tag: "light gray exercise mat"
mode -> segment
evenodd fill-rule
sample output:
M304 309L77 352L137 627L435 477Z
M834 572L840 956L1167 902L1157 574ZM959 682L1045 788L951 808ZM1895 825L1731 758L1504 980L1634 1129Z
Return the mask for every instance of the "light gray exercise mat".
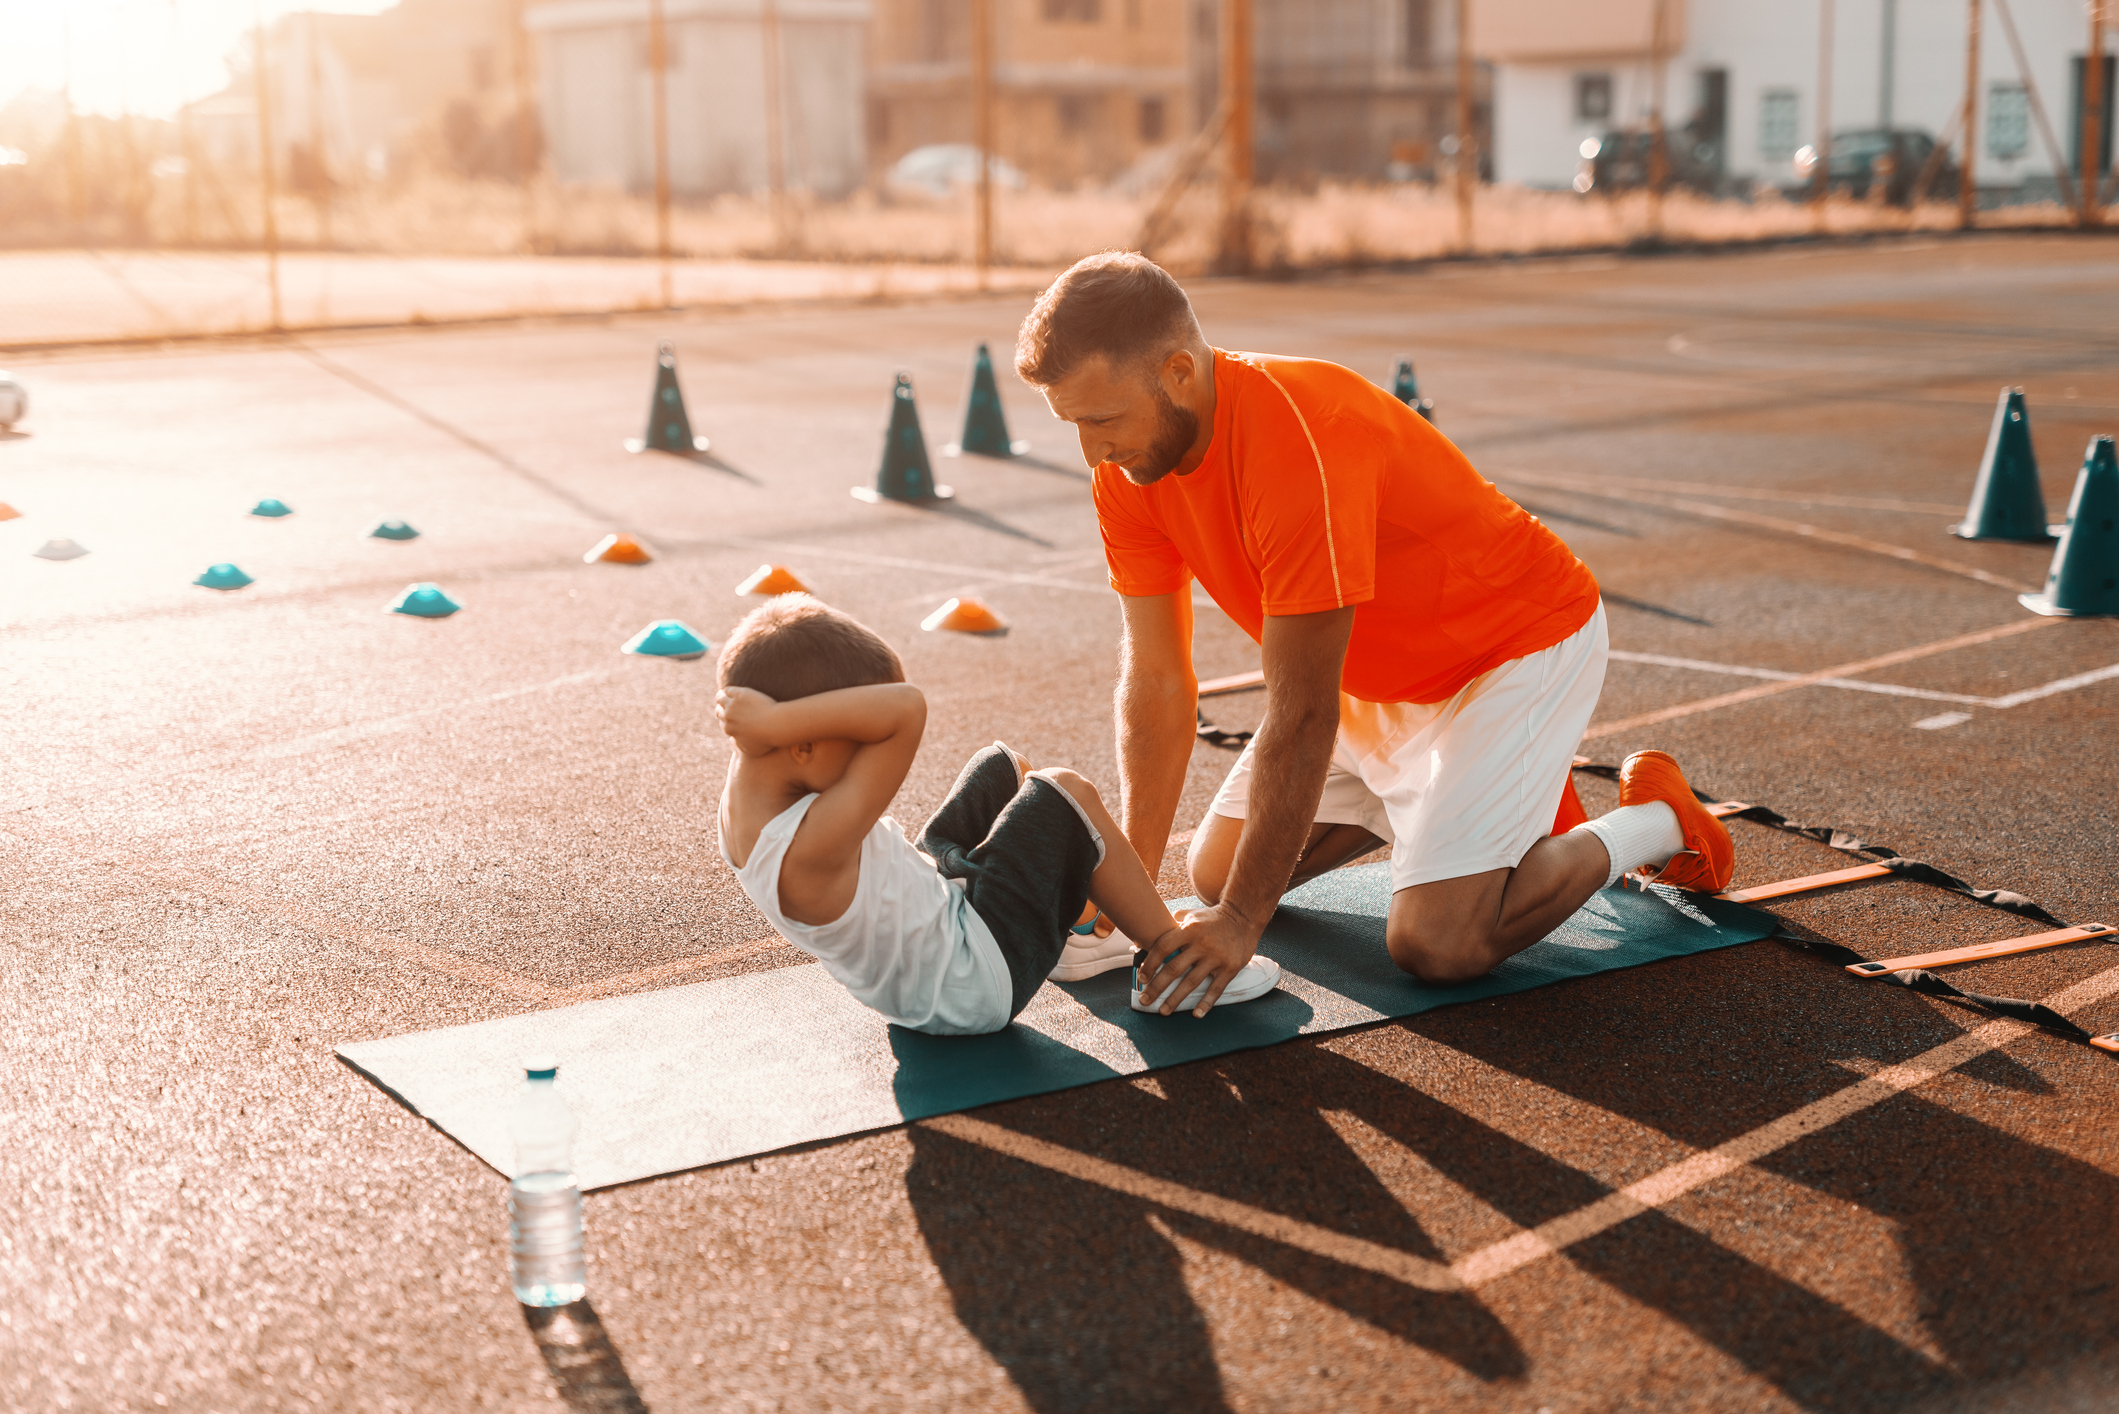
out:
M809 964L340 1047L338 1054L505 1175L514 1163L506 1126L526 1055L547 1051L560 1060L561 1089L580 1121L575 1167L587 1189L607 1186L1325 1032L1767 937L1776 921L1759 910L1667 890L1611 889L1597 895L1553 934L1474 983L1452 988L1424 987L1396 969L1384 949L1384 920L1390 889L1387 863L1335 871L1292 893L1267 930L1260 951L1283 966L1283 987L1263 998L1196 1017L1137 1014L1128 1006L1128 973L1122 969L1076 984L1048 984L1006 1031L980 1037L934 1037L891 1026L850 998L818 965Z

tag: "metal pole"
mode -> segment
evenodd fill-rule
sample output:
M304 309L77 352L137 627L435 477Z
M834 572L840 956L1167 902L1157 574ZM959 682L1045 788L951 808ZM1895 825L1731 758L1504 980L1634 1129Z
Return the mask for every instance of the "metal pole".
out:
M1820 0L1819 19L1819 73L1817 102L1817 139L1814 147L1816 162L1813 178L1813 222L1815 230L1825 230L1830 180L1831 132L1831 94L1833 73L1834 21L1834 0Z
M318 220L320 244L327 247L331 244L331 217L328 167L325 157L325 143L322 78L318 36L318 16L313 10L307 17L310 149L310 175L313 182L313 202Z
M1217 267L1222 273L1248 274L1254 264L1249 206L1255 173L1253 108L1255 93L1255 78L1252 57L1252 0L1223 0L1222 85L1230 110L1222 189L1222 219Z
M2086 228L2101 224L2102 171L2104 84L2104 27L2103 0L2089 0L2090 26L2081 87L2083 106L2080 121L2080 154L2079 223Z
M663 0L650 0L649 61L651 73L654 192L661 299L664 308L674 307L670 220L670 194L667 117L667 42Z
M1666 74L1667 0L1655 0L1652 19L1649 184L1647 230L1650 240L1659 240L1662 232L1662 210L1668 174L1667 143L1664 114Z
M786 161L784 131L783 65L780 22L777 0L761 0L760 13L764 68L765 135L769 202L776 250L786 252L792 244L786 200Z
M992 166L995 159L994 108L994 67L993 0L971 0L971 59L974 142L979 154L976 194L975 264L979 289L987 289L993 254Z
M271 329L276 332L283 327L278 265L279 241L275 211L276 194L269 97L270 81L265 24L260 11L255 31L255 86L260 148L260 165L263 229L262 233L267 263Z
M1981 19L1981 0L1968 0L1968 35L1966 55L1966 81L1963 102L1962 138L1963 144L1962 176L1959 197L1959 229L1972 229L1976 221L1976 189L1975 166L1978 142L1976 125Z
M521 201L522 246L526 253L535 251L538 244L537 223L536 178L541 164L536 153L536 118L530 95L531 40L526 21L528 0L517 0L514 31L513 84L516 109L515 138Z
M1897 0L1881 0L1881 52L1880 56L1878 126L1887 131L1892 128L1894 115L1895 47Z
M1459 252L1470 254L1474 246L1473 200L1477 171L1477 150L1474 129L1475 108L1473 86L1475 72L1470 35L1470 0L1456 0L1455 12L1456 44L1456 142L1454 182L1457 210Z

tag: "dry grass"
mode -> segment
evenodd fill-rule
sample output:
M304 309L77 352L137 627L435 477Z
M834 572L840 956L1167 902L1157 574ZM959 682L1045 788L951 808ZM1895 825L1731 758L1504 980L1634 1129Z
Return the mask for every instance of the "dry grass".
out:
M397 254L509 254L646 255L657 249L652 201L624 191L518 187L429 177L395 185L340 191L325 210L306 197L282 195L275 209L285 245ZM836 203L789 197L780 223L763 198L729 197L673 205L670 238L676 255L697 258L784 258L854 262L960 263L973 257L971 198L893 201L862 193ZM1368 186L1326 184L1311 192L1267 189L1256 196L1259 261L1270 268L1324 268L1432 258L1458 251L1458 215L1450 191L1418 185ZM1753 201L1713 200L1675 191L1662 202L1660 239L1674 243L1748 242L1817 233L1846 234L1955 228L1955 203L1933 203L1909 211L1841 198L1819 209L1770 196ZM1491 185L1475 201L1474 248L1485 254L1620 248L1651 239L1650 201L1644 192L1606 199ZM1008 264L1062 266L1084 253L1134 243L1147 202L1103 192L1029 190L996 194L997 256ZM255 186L234 201L185 204L180 178L162 178L147 209L147 244L250 246L259 238ZM1199 270L1211 260L1216 198L1205 189L1189 195L1159 256L1176 269ZM2071 213L2049 202L1981 212L1982 226L2022 228L2066 224Z

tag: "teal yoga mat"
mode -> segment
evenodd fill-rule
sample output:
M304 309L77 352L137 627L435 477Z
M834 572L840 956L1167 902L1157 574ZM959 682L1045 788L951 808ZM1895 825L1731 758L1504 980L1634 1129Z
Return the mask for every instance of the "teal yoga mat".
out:
M1334 872L1292 892L1266 932L1260 951L1283 965L1283 986L1266 997L1196 1017L1135 1014L1123 969L1073 985L1048 984L1006 1031L979 1037L934 1037L893 1027L851 999L819 966L806 965L339 1047L338 1054L504 1175L514 1162L505 1124L526 1055L545 1051L559 1058L561 1088L581 1122L575 1165L585 1188L603 1187L1007 1100L1760 939L1774 931L1771 914L1663 889L1609 889L1597 895L1553 934L1474 983L1450 988L1424 987L1396 969L1383 948L1389 866L1377 864Z

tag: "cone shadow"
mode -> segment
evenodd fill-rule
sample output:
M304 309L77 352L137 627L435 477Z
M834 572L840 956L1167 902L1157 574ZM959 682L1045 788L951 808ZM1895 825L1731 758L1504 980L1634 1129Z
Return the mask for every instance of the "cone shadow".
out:
M559 1399L576 1414L646 1414L646 1408L590 1302L585 1299L556 1308L523 1307L524 1319L553 1380Z
M1093 481L1093 473L1084 468L1055 462L1027 453L1006 458L1007 463L1059 475L1085 482Z

